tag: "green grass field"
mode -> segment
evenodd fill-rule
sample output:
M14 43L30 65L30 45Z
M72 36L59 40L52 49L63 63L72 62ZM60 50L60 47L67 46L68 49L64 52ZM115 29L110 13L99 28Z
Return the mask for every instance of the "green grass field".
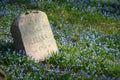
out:
M120 1L118 0L57 0L25 0L27 1L21 0L1 0L0 3L0 69L6 73L8 80L120 80ZM50 58L38 63L36 63L32 60L28 59L28 58L23 51L17 52L16 53L13 44L13 40L11 36L10 29L10 28L15 17L24 12L28 10L40 10L45 12L48 16L48 18L50 22L51 27L59 49L59 53L55 54L53 54Z

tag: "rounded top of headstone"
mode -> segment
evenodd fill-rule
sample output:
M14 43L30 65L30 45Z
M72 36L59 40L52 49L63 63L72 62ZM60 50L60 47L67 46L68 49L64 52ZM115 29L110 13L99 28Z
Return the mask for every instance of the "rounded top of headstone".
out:
M46 13L38 10L29 10L20 15L25 15L38 14L42 14L46 15Z

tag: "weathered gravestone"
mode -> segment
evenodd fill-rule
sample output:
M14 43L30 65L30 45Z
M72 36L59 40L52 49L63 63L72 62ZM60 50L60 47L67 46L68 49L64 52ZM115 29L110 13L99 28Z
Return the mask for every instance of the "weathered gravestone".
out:
M46 57L51 56L49 55L53 52L56 52L58 50L57 47L56 42L55 40L51 29L50 26L47 16L44 12L40 11L29 11L27 12L22 14L15 19L11 28L11 32L13 37L15 47L17 51L20 50L25 50L25 51L27 55L32 57L34 59L38 61L44 60Z

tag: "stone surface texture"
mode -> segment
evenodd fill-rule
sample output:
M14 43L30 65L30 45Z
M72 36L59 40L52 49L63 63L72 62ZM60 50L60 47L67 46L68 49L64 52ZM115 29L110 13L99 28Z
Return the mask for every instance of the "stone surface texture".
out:
M56 52L58 49L51 29L50 26L47 16L44 12L40 11L27 11L27 12L22 14L15 19L12 25L11 30L12 35L15 47L17 51L20 50L25 50L26 54L34 59L38 61L41 61L50 56L52 52Z

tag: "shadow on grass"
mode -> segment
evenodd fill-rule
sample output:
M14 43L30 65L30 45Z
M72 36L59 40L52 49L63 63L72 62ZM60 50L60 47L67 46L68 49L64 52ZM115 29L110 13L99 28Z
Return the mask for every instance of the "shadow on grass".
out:
M0 65L4 65L5 66L9 65L13 64L11 65L17 64L21 64L25 63L25 62L27 59L25 52L26 51L21 50L17 52L16 50L15 52L15 48L12 42L6 41L2 42L0 42ZM23 60L23 58L24 58L24 59Z
M4 52L8 50L9 49L13 51L15 49L13 43L9 41L5 40L6 41L1 41L0 44L0 51Z

